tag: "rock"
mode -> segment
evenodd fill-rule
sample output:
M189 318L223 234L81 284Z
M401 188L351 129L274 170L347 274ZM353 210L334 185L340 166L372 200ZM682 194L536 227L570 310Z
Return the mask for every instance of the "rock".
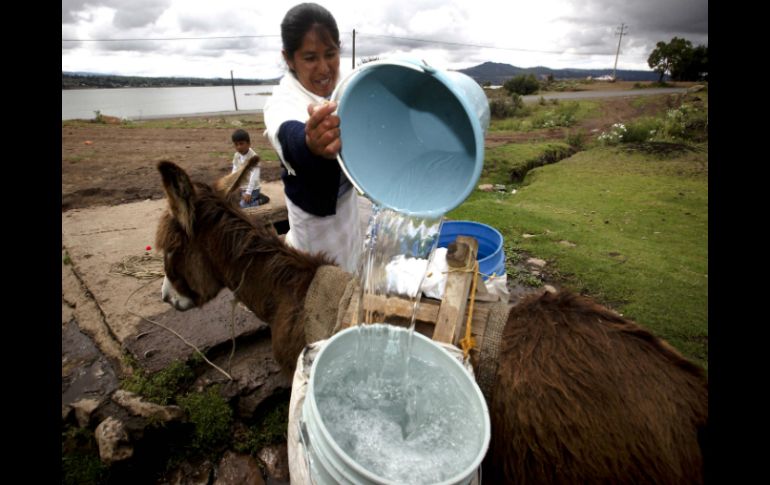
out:
M556 294L557 292L556 288L551 285L544 285L544 287L543 287L545 291L552 294Z
M73 409L71 405L67 404L63 404L61 408L62 412L62 423L64 423L68 422L73 413Z
M160 322L184 336L204 353L220 345L225 345L229 349L233 332L236 339L255 336L261 333L267 334L269 326L246 309L237 305L233 311L233 293L225 288L219 295L202 307L183 312L170 308L159 314L147 315L151 319ZM141 322L136 327L137 333L125 339L124 346L136 359L141 368L152 373L164 369L176 360L185 361L196 352L173 334L146 322ZM220 322L215 326L211 322Z
M265 483L260 470L256 459L248 454L239 454L232 451L228 450L221 459L216 471L216 477L213 485L264 485Z
M228 369L234 380L230 381L218 371L209 367L200 375L193 385L194 389L203 389L218 383L221 387L221 394L226 399L237 399L237 412L240 417L250 418L258 406L266 399L277 393L288 391L291 387L291 379L282 372L280 367L273 357L270 337L266 336L247 343L241 342L237 343L235 355L228 364L229 354L213 359L214 363L224 369Z
M541 269L547 265L546 261L541 259L535 258L528 258L526 262L528 265L536 267Z
M80 427L85 427L89 426L92 414L99 406L103 400L97 399L85 398L77 401L71 404L71 407L74 411L77 422Z
M101 460L108 465L132 457L134 450L129 441L128 435L121 420L109 417L98 425L95 431L95 436L98 446Z
M514 188L511 192L512 195L517 193L517 190L515 189Z
M522 237L526 239L534 237L536 237L536 235L525 233L521 235L523 236Z
M95 399L101 402L119 386L118 380L109 360L99 350L90 337L80 331L77 321L73 319L62 326L62 405L71 404L82 399Z
M204 461L192 463L188 461L183 462L170 473L162 483L170 485L207 485L210 483L213 470L213 463L206 458Z
M495 189L493 184L482 184L478 186L478 190L484 191L487 192L491 192L495 190Z
M264 464L269 478L273 479L280 482L289 482L290 478L288 462L288 456L287 443L269 446L262 449L258 452L257 456Z
M563 240L559 242L559 244L568 247L576 247L576 244L566 240Z
M185 415L184 411L178 406L173 405L165 406L146 401L140 396L134 393L121 389L112 394L112 400L133 414L147 418L159 419L163 422L182 419Z
M502 184L495 184L494 186L494 190L499 191L506 191L506 186Z

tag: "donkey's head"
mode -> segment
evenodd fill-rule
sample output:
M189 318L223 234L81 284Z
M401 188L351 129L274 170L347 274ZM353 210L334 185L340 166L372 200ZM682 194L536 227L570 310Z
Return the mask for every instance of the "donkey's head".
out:
M215 297L225 284L223 270L211 258L211 248L221 243L212 236L217 232L228 232L229 227L223 227L223 212L233 213L232 219L243 224L247 219L227 200L232 200L232 193L238 189L258 161L258 157L252 157L239 171L217 181L213 188L201 183L193 184L185 171L170 161L163 161L158 164L170 209L160 220L156 235L156 246L163 251L165 276L162 288L162 299L181 311L202 305Z

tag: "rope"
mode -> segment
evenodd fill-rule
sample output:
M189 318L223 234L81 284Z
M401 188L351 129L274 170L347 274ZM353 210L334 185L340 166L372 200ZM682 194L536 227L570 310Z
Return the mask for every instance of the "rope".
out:
M447 274L453 272L474 272L479 275L488 277L489 278L493 278L497 276L495 271L491 275L479 271L475 268L478 268L478 261L476 261L476 265L473 269L459 268L454 268L450 267L447 271L442 272L442 274Z
M164 276L162 256L146 254L139 256L133 255L125 258L111 267L110 273L131 276L140 279L148 279L153 280L156 278Z
M476 342L471 333L471 328L474 305L478 275L480 274L478 270L479 264L477 259L472 270L462 270L465 272L473 271L473 277L470 296L471 296L467 319L465 329L465 337L459 341L463 352L463 358L467 360L470 350L476 346Z

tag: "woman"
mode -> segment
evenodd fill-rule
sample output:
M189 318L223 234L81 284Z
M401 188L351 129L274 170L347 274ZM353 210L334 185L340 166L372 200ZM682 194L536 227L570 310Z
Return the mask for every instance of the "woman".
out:
M283 45L282 55L289 69L265 106L264 115L267 136L280 158L283 166L282 179L284 184L290 229L285 240L290 246L309 253L323 252L333 258L338 265L350 272L355 272L362 244L356 192L339 167L336 157L341 148L339 118L333 114L337 104L328 100L339 80L340 47L339 32L334 18L325 8L313 3L304 3L294 7L287 12L281 25L281 33Z

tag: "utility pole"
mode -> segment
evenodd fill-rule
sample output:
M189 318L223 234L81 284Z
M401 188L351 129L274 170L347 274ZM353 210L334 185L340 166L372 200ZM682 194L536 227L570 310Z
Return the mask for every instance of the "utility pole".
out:
M627 27L626 25L622 23L620 28L619 29L616 33L616 35L620 35L616 54L615 64L613 70L613 81L616 80L616 72L617 64L620 48L622 37L622 36L628 32L625 30Z
M233 72L231 69L231 83L233 94L234 102L235 106L235 110L238 111L237 99L236 96L234 84Z
M356 33L355 29L353 29L352 42L352 69L355 69L355 45Z

